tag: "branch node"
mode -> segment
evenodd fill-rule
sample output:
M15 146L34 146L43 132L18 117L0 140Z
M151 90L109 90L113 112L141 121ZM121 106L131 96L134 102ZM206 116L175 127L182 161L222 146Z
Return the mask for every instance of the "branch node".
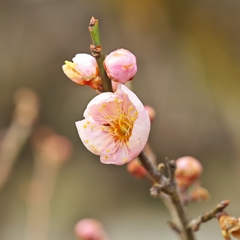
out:
M161 189L159 187L155 186L154 186L150 188L150 195L155 198L157 198L159 195L161 191Z
M102 47L100 46L98 46L90 45L90 49L92 53L93 56L95 57L99 57L100 56L102 51Z

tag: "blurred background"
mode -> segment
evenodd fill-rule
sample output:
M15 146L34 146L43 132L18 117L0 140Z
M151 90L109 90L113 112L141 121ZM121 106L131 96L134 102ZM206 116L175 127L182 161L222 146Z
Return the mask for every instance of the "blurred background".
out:
M75 223L82 218L91 217L99 219L105 226L111 240L178 239L165 223L170 218L162 202L149 196L150 185L147 181L134 179L126 170L126 166L113 166L101 164L97 156L93 155L84 148L78 136L74 122L81 119L86 105L96 94L92 89L74 84L63 73L61 67L65 60L71 60L76 53L84 52L89 53L89 45L91 41L88 31L89 20L94 15L100 22L100 31L104 54L119 48L127 48L137 56L139 71L132 82L134 90L143 102L155 108L157 116L152 126L150 142L160 162L166 157L174 159L187 155L195 156L204 166L202 184L210 191L211 199L203 203L189 205L189 215L193 217L213 207L223 199L230 199L231 203L227 210L236 217L240 216L239 202L240 198L239 184L240 180L240 78L240 2L236 0L186 0L182 1L160 0L119 0L1 0L0 5L0 136L6 141L6 131L11 145L18 144L18 148L10 147L11 166L6 181L0 188L0 240L37 240L38 236L27 238L31 216L41 214L41 201L34 206L29 198L38 197L41 187L29 194L28 186L34 182L34 177L45 179L45 199L51 200L48 205L49 240L76 240L73 230ZM49 127L59 134L64 136L71 142L72 154L64 160L64 164L42 164L37 144L33 137L40 125ZM28 91L30 98L25 99L25 105L39 109L38 113L31 115L32 121L23 124L24 131L16 127L17 111L16 91L23 87L31 88L34 92ZM201 226L201 231L197 232L198 239L221 239L221 234L216 221L212 221ZM6 171L2 164L0 172L3 176ZM6 158L6 153L2 152L1 156ZM39 211L34 213L36 206Z

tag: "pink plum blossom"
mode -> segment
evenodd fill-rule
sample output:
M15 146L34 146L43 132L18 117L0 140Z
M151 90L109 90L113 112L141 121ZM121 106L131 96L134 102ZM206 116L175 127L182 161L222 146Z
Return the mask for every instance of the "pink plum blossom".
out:
M100 156L100 162L107 164L112 164L121 165L127 163L137 156L143 150L148 138L150 130L150 121L149 116L143 105L136 95L125 86L123 84L119 84L117 91L114 93L108 92L100 94L90 101L84 113L85 119L80 121L76 122L77 129L81 139L86 148L93 153Z
M102 82L99 76L99 69L96 61L94 57L88 54L82 53L75 55L75 57L71 60L73 60L73 62L67 61L65 61L65 63L62 67L63 71L67 76L69 78L74 82L80 85L88 85L95 89L98 89L98 86L102 84Z
M119 49L117 50L112 52L108 55L106 57L104 61L104 67L106 71L109 78L114 81L122 83L125 83L130 80L134 77L137 71L136 58L131 52L125 49Z

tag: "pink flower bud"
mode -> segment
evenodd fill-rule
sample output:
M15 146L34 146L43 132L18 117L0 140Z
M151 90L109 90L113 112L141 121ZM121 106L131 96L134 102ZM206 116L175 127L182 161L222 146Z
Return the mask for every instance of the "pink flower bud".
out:
M202 173L202 166L200 162L196 159L192 157L188 156L184 157L182 157L176 160L176 163L177 167L175 175L179 186L181 188L185 188L191 185Z
M200 186L198 186L191 192L190 196L193 202L194 201L202 201L206 200L210 198L210 194L209 194L208 190Z
M73 59L72 58L73 62L67 61L65 61L65 63L62 67L62 68L64 72L67 76L69 78L74 82L80 85L88 85L94 89L98 89L101 84L102 86L102 82L100 77L99 76L99 71L97 63L94 57L88 54L83 53L79 53L81 54L77 54Z
M104 61L104 67L106 71L109 78L114 81L122 83L125 83L130 80L134 77L137 71L136 58L131 52L125 49L119 49L117 50L112 52L108 55L106 57Z
M144 108L145 106L145 110L147 110L149 117L151 122L153 122L154 118L155 120L156 115L156 111L154 110L155 109L150 106L145 105Z
M78 222L75 226L75 233L78 239L81 240L107 240L107 237L102 225L100 222L94 219L90 219L90 218L88 219L84 219Z

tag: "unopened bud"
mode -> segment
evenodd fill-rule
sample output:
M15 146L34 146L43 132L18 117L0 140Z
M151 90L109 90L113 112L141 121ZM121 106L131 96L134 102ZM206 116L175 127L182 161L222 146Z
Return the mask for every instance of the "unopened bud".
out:
M189 186L201 175L202 171L202 166L200 162L196 159L192 157L188 156L184 157L182 157L176 160L176 162L177 168L175 173L176 179L180 188L184 188Z
M80 221L75 225L75 233L76 235L79 240L107 240L107 236L103 228L102 224L98 221L94 219L84 219Z
M73 59L72 58L73 62L67 61L65 61L65 63L62 67L63 71L67 76L69 78L74 82L80 85L88 85L94 89L98 89L101 88L102 84L101 78L99 76L99 69L96 61L94 57L88 54L83 53L79 53L81 54L77 54Z
M191 192L191 196L190 194L192 200L195 201L202 201L206 200L210 198L210 194L209 194L208 190L200 186L198 186Z
M134 77L137 71L136 58L131 52L125 49L119 49L117 50L112 52L108 55L106 57L104 61L104 67L106 71L109 78L114 81L122 83L125 83L130 80Z
M147 171L145 169L140 163L138 159L139 158L136 158L134 159L127 164L127 171L136 178L142 178L146 176L147 175Z
M150 106L146 105L144 106L146 111L147 111L151 122L153 122L154 118L155 120L156 115L156 111L154 110L155 109Z

